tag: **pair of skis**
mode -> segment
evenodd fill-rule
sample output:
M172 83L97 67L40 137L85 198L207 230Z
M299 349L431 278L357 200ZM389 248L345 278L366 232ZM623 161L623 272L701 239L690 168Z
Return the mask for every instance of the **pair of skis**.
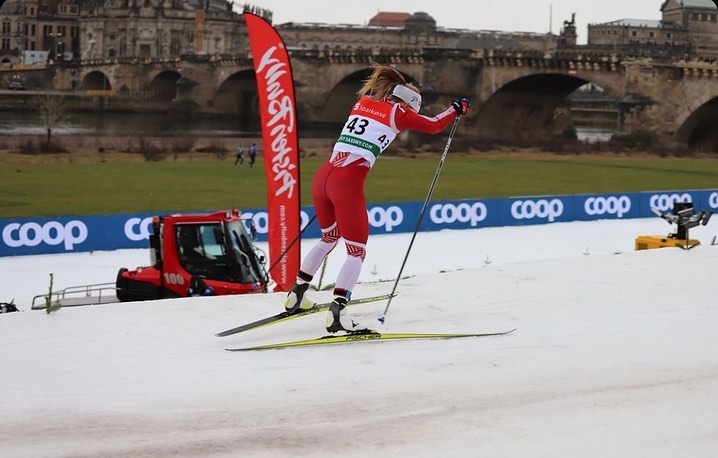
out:
M250 351L308 346L377 341L399 340L434 339L448 339L470 337L480 337L506 335L512 332L516 329L511 329L506 331L482 333L381 333L373 330L359 331L345 334L324 336L319 338L299 340L254 346L233 348L226 348L227 351ZM311 308L295 313L282 312L262 319L216 333L217 337L224 337L275 324L327 310L332 303L316 303ZM375 296L350 300L347 305L351 306L389 299L397 294L386 294Z
M310 308L302 310L295 313L283 312L252 322L230 329L214 334L219 337L223 337L258 328L309 315L323 311L327 311L332 302L316 303ZM352 306L389 299L393 295L389 294L385 294L371 297L354 299L350 300L346 305Z

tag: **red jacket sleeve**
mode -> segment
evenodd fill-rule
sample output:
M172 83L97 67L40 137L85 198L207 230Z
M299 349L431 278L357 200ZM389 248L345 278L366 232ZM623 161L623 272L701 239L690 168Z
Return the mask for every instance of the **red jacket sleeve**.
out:
M416 113L413 111L400 106L395 113L395 125L400 131L409 130L413 130L431 134L437 134L441 132L453 122L457 116L455 110L450 106L444 111L433 117L429 117Z

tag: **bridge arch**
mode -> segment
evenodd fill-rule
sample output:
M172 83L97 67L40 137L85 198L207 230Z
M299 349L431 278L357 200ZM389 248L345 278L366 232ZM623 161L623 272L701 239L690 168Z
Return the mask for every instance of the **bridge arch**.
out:
M145 90L153 95L153 98L159 101L171 102L176 96L177 81L181 78L181 74L175 70L164 70L153 76Z
M105 73L99 70L94 70L87 73L82 79L79 87L81 90L100 91L108 91L113 89L111 83L109 79Z
M541 73L533 75L524 76L509 82L498 89L482 104L478 117L477 126L478 133L483 133L491 135L520 137L526 133L533 134L549 133L561 128L561 123L555 117L555 112L564 102L568 95L590 81L585 79L569 75L556 73Z
M219 113L230 114L236 117L240 126L247 130L257 130L259 126L260 112L259 114L258 94L255 73L253 69L244 69L232 73L220 83L215 93L214 102L215 110Z
M715 127L715 120L718 119L718 96L712 95L704 95L699 106L685 117L677 131L674 140L687 145L692 149L702 151L716 151L718 148L718 131Z
M504 60L494 61L490 59L484 59L480 89L480 94L487 94L489 98L495 92L506 85L516 80L526 77L544 74L579 78L586 82L590 82L619 97L623 96L625 84L625 76L615 64L609 65L603 62L601 65L561 60L553 61L542 60L536 61L529 59L525 61L519 60Z

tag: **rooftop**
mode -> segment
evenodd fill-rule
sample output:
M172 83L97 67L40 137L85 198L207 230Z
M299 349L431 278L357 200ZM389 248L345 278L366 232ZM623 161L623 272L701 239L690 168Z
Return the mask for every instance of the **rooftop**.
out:
M678 26L671 22L666 22L659 20L635 19L626 18L598 24L591 24L594 26L616 26L635 27L658 28L673 28Z
M384 26L403 27L406 21L411 15L410 13L402 12L379 12L373 17L369 20L368 26Z

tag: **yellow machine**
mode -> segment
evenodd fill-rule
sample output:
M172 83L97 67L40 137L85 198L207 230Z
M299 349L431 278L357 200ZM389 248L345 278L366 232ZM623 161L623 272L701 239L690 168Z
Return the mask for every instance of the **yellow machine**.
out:
M639 236L635 239L635 251L650 249L669 247L678 247L688 249L700 244L700 241L695 239L679 239L670 237L658 236L648 236L645 235Z
M712 211L702 211L696 214L694 211L693 204L689 202L675 202L672 213L664 213L657 209L651 208L657 215L670 223L677 225L677 231L667 236L638 236L635 241L635 251L642 250L669 247L679 247L685 249L690 249L700 244L699 240L689 238L689 229L700 224L706 225L712 216Z

